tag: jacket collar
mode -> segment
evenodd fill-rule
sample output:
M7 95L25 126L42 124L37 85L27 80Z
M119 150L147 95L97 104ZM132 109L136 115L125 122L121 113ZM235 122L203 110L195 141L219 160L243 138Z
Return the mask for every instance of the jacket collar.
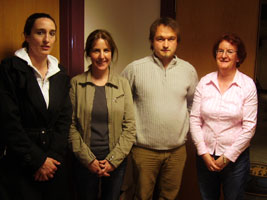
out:
M89 85L94 85L93 81L92 80L92 65L90 65L88 71L85 72L85 76L84 79L80 80L79 83L79 84L84 85L91 84ZM109 86L113 87L118 88L119 82L118 84L118 79L114 78L114 74L112 69L113 68L109 67L109 75L108 80L106 84L108 86Z
M25 72L23 75L27 81L26 90L29 95L30 100L33 105L44 118L47 122L51 120L51 116L48 114L53 110L57 110L60 105L60 98L58 98L58 95L64 87L65 81L66 76L61 73L59 68L57 59L51 56L48 56L49 67L48 69L50 70L47 74L45 78L49 78L50 87L49 88L49 105L48 110L39 86L36 80L37 73L35 67L33 66L28 54L25 49L21 49L15 52L15 54L14 67L19 70ZM21 65L21 61L25 63L25 65ZM31 72L34 71L34 74Z

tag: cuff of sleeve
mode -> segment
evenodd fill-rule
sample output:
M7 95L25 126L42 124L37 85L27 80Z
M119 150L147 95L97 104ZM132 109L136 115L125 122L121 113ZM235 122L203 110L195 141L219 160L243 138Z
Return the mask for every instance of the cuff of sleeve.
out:
M115 156L111 154L109 154L106 158L106 160L110 162L116 169L117 167L115 160Z
M108 161L116 168L120 165L123 160L123 159L116 158L115 155L113 155L112 153L110 154L106 157L107 162Z
M43 164L45 161L47 157L47 155L43 153L39 153L41 154L25 154L22 161L22 167L24 167L28 168L34 172L38 170Z
M196 148L197 148L198 155L202 155L207 153L207 151L206 146L204 141L202 142L198 142L200 143L196 144Z
M240 154L240 152L236 151L232 152L234 151L226 151L224 154L224 156L232 162L235 162L239 156Z
M88 167L89 164L96 159L95 155L94 154L90 154L89 157L87 153L87 155L85 154L74 153L77 159L81 162L83 166Z

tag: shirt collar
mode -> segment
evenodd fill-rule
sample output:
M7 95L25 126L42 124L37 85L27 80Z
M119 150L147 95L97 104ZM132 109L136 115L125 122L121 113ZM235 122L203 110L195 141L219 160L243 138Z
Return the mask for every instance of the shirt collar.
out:
M241 87L241 78L240 76L241 74L237 68L236 71L236 72L233 80L231 84L231 85L235 85L234 84L240 87ZM216 85L218 85L218 71L217 71L213 73L212 73L209 79L206 80L206 84L213 83Z
M58 59L53 56L49 55L47 56L48 60L48 70L47 74L45 78L47 79L60 71L59 67L58 66ZM15 52L15 56L16 56L27 62L29 66L33 68L36 75L41 77L41 75L40 73L35 66L34 67L29 56L26 50L26 48L21 48Z
M173 59L172 59L167 68L168 69L169 69L176 66L177 62L179 62L179 58L175 55L174 55ZM158 57L154 54L152 54L152 58L155 63L159 66L163 67L162 63Z

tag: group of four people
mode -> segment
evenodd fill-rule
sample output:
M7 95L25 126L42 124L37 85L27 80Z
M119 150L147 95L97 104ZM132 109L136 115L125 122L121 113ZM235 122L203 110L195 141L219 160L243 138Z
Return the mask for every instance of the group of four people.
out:
M0 160L0 198L4 200L70 199L68 190L69 184L66 163L66 154L68 146L74 154L73 167L77 199L81 200L98 199L100 193L101 199L119 199L128 153L132 163L134 181L134 199L148 200L152 199L175 199L179 191L186 158L185 144L189 127L197 150L197 168L200 191L204 200L219 199L221 185L223 185L224 198L228 200L243 199L244 189L249 168L249 143L255 132L257 109L257 94L255 85L252 79L242 73L237 69L246 57L245 47L240 38L233 34L225 34L214 44L213 53L218 70L203 77L198 84L197 72L192 65L176 56L176 52L180 39L180 32L177 22L170 18L159 18L151 25L149 38L153 54L129 64L120 75L114 74L112 62L114 57L118 52L116 45L109 32L102 30L95 30L87 37L85 55L92 61L86 72L76 76L70 81L63 68L55 57L49 55L55 42L56 23L50 15L43 13L35 13L27 19L24 29L25 42L22 49L15 52L15 56L3 60L0 67L0 108L1 128L0 141L3 150Z

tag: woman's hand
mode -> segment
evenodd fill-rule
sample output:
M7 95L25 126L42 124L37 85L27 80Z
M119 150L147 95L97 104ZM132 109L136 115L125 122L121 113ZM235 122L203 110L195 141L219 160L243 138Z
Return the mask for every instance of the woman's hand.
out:
M207 154L202 155L202 159L203 159L209 171L221 171L221 168L217 165L215 160L211 155L207 153Z
M61 164L61 163L56 160L52 159L54 158L47 157L44 163L37 171L34 176L35 181L48 181L48 180L53 178L55 173L57 169L57 166Z
M102 172L102 176L110 176L109 172L114 171L115 169L115 167L111 164L110 163L110 162L106 160L101 160L103 161L99 161Z
M106 176L110 176L109 172L113 171L115 168L114 166L110 164L107 160L103 160L99 161L96 159L88 165L88 169L93 173L97 174L99 177Z
M96 174L101 175L101 169L99 161L96 159L95 160L91 162L88 166L88 168L91 172Z
M222 169L221 170L225 168L230 162L231 161L222 155L215 161L215 162L217 166L218 166ZM225 159L225 163L224 161Z

